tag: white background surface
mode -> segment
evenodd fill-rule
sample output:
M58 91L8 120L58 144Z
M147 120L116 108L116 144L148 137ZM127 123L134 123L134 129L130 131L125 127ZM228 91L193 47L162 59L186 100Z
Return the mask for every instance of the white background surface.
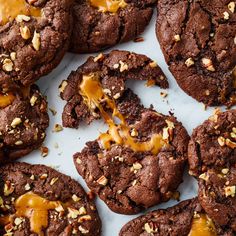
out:
M52 132L53 126L57 123L61 124L61 116L65 102L59 98L59 94L58 87L63 79L66 79L72 70L76 70L78 66L84 63L88 55L79 55L67 54L59 66L50 74L38 82L42 92L48 97L49 108L54 108L57 112L56 116L53 116L50 111L50 126L47 131L47 136L45 144L49 149L49 154L46 158L41 157L40 152L36 151L21 160L33 164L43 164L51 166L79 181L86 188L86 184L76 171L73 162L72 157L75 152L81 151L87 141L96 139L101 131L106 131L107 127L102 121L94 122L89 126L81 125L79 129L65 129L61 132L57 133ZM168 78L171 87L167 90L168 96L165 100L160 96L160 92L165 91L158 87L146 88L142 82L129 82L128 86L132 88L135 93L139 95L144 105L148 107L152 104L157 111L166 114L171 110L174 114L183 124L191 136L193 128L200 124L213 113L214 108L208 108L206 112L203 105L194 100L183 92L178 86L168 69L156 38L155 33L155 14L150 24L143 36L144 42L135 43L133 42L123 44L115 47L115 49L120 49L132 51L138 53L145 54L149 57L157 62ZM138 216L126 216L113 213L108 208L101 200L97 199L97 205L103 225L103 236L118 236L120 230L125 223ZM179 188L181 195L181 200L187 199L197 195L197 185L193 178L188 175L186 170L184 181ZM155 209L168 207L177 203L174 200L167 203L159 205L148 210L149 211ZM104 52L110 52L113 48ZM55 147L58 143L58 148Z

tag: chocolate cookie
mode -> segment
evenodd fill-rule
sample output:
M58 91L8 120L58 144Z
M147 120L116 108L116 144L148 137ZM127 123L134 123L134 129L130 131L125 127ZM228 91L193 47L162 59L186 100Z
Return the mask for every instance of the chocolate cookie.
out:
M189 95L199 101L209 105L219 105L224 104L230 106L236 103L236 87L235 83L236 75L232 73L236 65L236 10L235 6L236 2L231 0L194 0L190 1L186 0L158 0L158 15L156 32L167 62L171 71L176 79L180 87Z
M199 200L202 206L211 219L223 228L229 232L232 232L232 235L236 235L236 165L228 168L211 169L204 173L200 175L199 188Z
M71 0L16 0L9 2L4 0L0 0L0 84L1 91L12 90L19 86L27 86L31 84L43 75L48 73L57 66L65 53L68 47L71 29L71 17L70 12Z
M150 20L153 12L153 7L156 1L157 0L99 0L101 1L93 0L76 0L73 7L73 11L74 25L70 48L71 52L82 53L95 52L112 46L116 44L134 39L144 31Z
M135 219L126 224L121 230L119 236L147 236L151 235L156 236L198 236L202 235L207 236L233 236L233 233L227 231L216 226L210 218L205 213L196 199L184 201L173 207L163 210L157 210Z
M101 232L101 223L94 203L89 198L79 183L69 177L58 172L51 168L41 165L31 165L24 163L16 163L0 167L0 192L1 198L0 231L1 235L59 235L63 236L78 235L99 236Z
M178 197L177 189L182 180L183 172L187 155L187 144L189 140L188 134L180 122L179 122L172 116L168 116L162 115L151 109L147 109L142 106L137 96L127 89L124 95L117 101L117 105L113 112L113 118L108 118L108 111L103 114L104 120L108 123L109 129L106 133L100 134L97 140L87 143L85 148L81 152L74 155L74 162L79 173L85 180L89 188L98 195L108 206L114 212L125 214L134 214L139 212L144 209L170 199ZM121 123L115 121L116 118L120 119Z
M195 129L194 130L189 143L188 152L188 157L190 169L190 174L195 176L199 176L200 174L205 172L209 169L220 168L230 168L236 164L236 110L230 110L225 112L217 112L202 124Z
M0 128L0 164L12 161L27 154L36 149L42 144L46 136L45 131L49 124L49 119L47 111L47 103L45 99L41 94L37 86L33 85L31 88L22 90L21 93L16 93L0 94L0 121L1 119Z
M60 89L62 99L66 100L67 103L62 114L63 126L78 128L80 121L84 120L88 123L95 119L99 119L101 115L98 109L92 103L92 106L83 100L83 95L81 95L79 87L83 84L83 77L87 78L92 76L96 77L95 82L89 86L92 87L98 87L100 83L103 90L106 94L107 97L112 98L116 101L122 96L125 90L125 81L129 79L140 80L146 80L148 85L157 85L163 88L167 88L168 84L167 80L161 69L157 65L154 61L145 56L125 51L111 51L111 54L100 54L96 57L90 57L85 64L80 67L69 76L68 80L62 82ZM96 90L91 92L95 94Z

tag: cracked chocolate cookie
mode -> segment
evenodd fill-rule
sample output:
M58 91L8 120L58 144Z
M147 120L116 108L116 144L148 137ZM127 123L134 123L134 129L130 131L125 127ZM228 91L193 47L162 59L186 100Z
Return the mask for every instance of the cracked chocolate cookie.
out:
M125 90L125 81L129 79L138 80L143 80L147 81L147 85L157 85L163 88L168 88L168 83L166 78L162 71L154 61L145 56L125 51L117 51L117 50L105 55L100 53L97 57L90 57L85 64L80 67L75 71L71 73L68 79L62 82L59 89L62 99L66 100L67 104L65 105L62 117L63 122L63 126L77 128L82 120L84 120L88 123L95 119L99 119L101 117L101 113L95 105L93 101L83 100L84 94L81 94L80 87L86 85L87 89L91 88L91 93L95 94L98 93L100 84L106 98L113 98L115 103L124 94ZM83 83L83 78L85 78L84 82L88 81L88 83ZM108 109L104 105L104 109Z
M173 116L166 116L158 113L151 109L147 109L142 106L138 97L130 90L126 90L123 96L114 104L114 100L106 98L106 102L112 111L104 111L99 102L104 100L96 99L93 100L100 110L102 117L109 127L108 131L102 134L94 141L87 143L85 148L81 152L74 155L74 163L79 173L85 180L89 188L99 196L107 205L114 212L125 214L135 214L146 208L150 207L162 202L167 201L171 198L178 198L177 188L182 181L182 177L187 156L187 144L189 140L189 136L181 123L176 120ZM87 92L84 99L91 98Z
M182 202L177 205L164 210L158 210L148 213L133 220L127 223L121 230L119 236L147 236L151 235L156 236L198 236L202 235L207 236L234 236L231 233L214 225L213 221L209 217L204 211L196 199L188 200Z
M70 49L72 52L81 53L95 52L112 46L116 44L134 39L144 31L150 20L153 12L153 7L156 1L157 0L99 0L101 1L93 0L76 0L73 7L73 13L74 25L71 42Z
M188 156L190 172L191 175L198 176L205 172L209 169L226 168L230 168L236 164L236 110L230 110L225 112L216 111L214 115L212 116L201 125L194 129L191 139L189 143L188 152Z
M46 135L45 132L49 124L49 119L47 111L47 103L45 99L41 94L37 86L33 85L29 88L25 88L21 90L21 93L12 93L0 94L0 160L0 164L12 161L16 159L26 155L32 151L40 147L44 140Z
M194 0L190 1L186 0L158 0L158 14L156 32L163 52L170 69L179 85L186 93L200 102L210 105L225 105L230 106L236 104L236 84L235 86L236 73L235 69L236 63L236 10L235 6L236 2L231 0Z
M0 169L0 199L1 203L0 210L0 231L1 235L61 235L65 236L76 235L99 236L101 233L101 223L94 203L85 192L79 183L67 176L58 172L51 168L41 165L31 165L24 163L16 163L3 166Z
M68 48L71 29L71 16L70 12L71 0L14 0L10 1L0 0L0 85L1 91L15 90L19 86L26 86L30 85L40 77L48 73L57 66Z
M236 164L231 167L227 168L220 168L210 169L204 173L199 176L200 180L199 181L199 194L198 198L202 206L211 219L224 229L224 230L228 232L228 235L236 235Z

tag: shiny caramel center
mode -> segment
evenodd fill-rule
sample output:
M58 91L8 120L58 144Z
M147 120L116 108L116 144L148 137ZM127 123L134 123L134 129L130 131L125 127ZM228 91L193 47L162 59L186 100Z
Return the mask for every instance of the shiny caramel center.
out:
M31 232L36 233L40 236L44 236L43 229L48 227L48 212L49 210L53 210L62 204L58 201L50 201L37 195L32 192L28 192L17 199L15 203L15 209L16 211L14 215L8 216L0 217L0 223L1 225L5 225L11 222L11 219L17 217L25 217L29 219Z
M91 5L92 6L98 8L99 11L104 12L108 12L115 13L120 9L124 8L128 5L127 4L124 0L89 0Z
M214 224L213 223L211 219L205 214L200 214L200 216L193 219L192 226L191 230L188 236L217 236L217 235Z
M13 100L14 102L15 96L11 93L1 94L0 92L0 109L4 108L11 104L12 104Z
M26 0L0 0L0 25L4 25L9 22L14 20L18 15L24 15L36 17L40 17L41 15L41 9L33 7L26 2Z
M152 152L153 154L157 154L163 146L167 144L165 140L164 141L161 134L156 134L152 135L149 141L145 142L138 142L135 138L131 136L131 129L127 123L124 116L119 112L117 108L114 100L109 98L103 91L102 87L99 80L99 75L92 74L90 75L85 75L79 89L84 101L90 109L98 108L100 112L102 117L109 126L108 132L100 135L99 139L102 145L105 149L109 149L113 143L126 146L130 148L136 152ZM112 116L103 109L101 102L105 103L107 107L112 111ZM119 119L120 123L116 125L115 119Z

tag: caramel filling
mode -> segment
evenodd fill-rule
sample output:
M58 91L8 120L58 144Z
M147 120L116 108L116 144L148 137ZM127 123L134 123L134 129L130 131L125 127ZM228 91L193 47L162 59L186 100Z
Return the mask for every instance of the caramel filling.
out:
M41 15L41 9L34 7L30 5L25 1L27 0L0 0L0 25L4 25L9 22L14 20L18 15L24 15L36 17L40 17Z
M32 192L28 192L17 199L15 203L15 207L16 213L12 216L8 216L0 217L0 224L2 225L6 225L6 224L11 222L11 218L14 217L27 217L30 221L30 226L32 233L36 233L40 236L44 236L43 229L48 226L48 212L49 210L53 210L62 204L58 201L50 201L39 196L39 195L35 194Z
M7 93L0 93L0 109L2 109L12 104L13 101L15 100L16 96L11 92ZM29 96L30 92L30 87L22 87L22 94L24 98L27 98Z
M127 3L123 0L89 0L91 5L92 6L98 8L99 11L103 12L107 12L116 13L121 7L121 9L126 7L127 5Z
M211 219L205 214L200 214L200 217L194 218L192 223L192 227L190 232L188 236L217 236L217 235L214 224L213 223Z
M90 75L84 75L83 80L80 86L80 93L83 97L84 101L90 109L98 108L100 112L102 117L109 126L108 132L100 135L99 139L102 145L106 149L110 149L112 143L126 146L130 148L136 152L152 152L154 155L158 153L163 146L167 144L165 140L164 141L161 134L156 134L152 135L150 140L146 142L139 142L131 136L131 129L127 123L124 116L119 112L116 106L115 101L109 98L103 91L102 87L100 83L98 74L92 74ZM105 103L112 112L112 117L102 107L101 103ZM115 119L117 119L121 122L118 124L115 123Z
M8 93L4 94L0 94L0 109L4 108L11 104L12 104L13 100L14 102L15 96L11 93Z

